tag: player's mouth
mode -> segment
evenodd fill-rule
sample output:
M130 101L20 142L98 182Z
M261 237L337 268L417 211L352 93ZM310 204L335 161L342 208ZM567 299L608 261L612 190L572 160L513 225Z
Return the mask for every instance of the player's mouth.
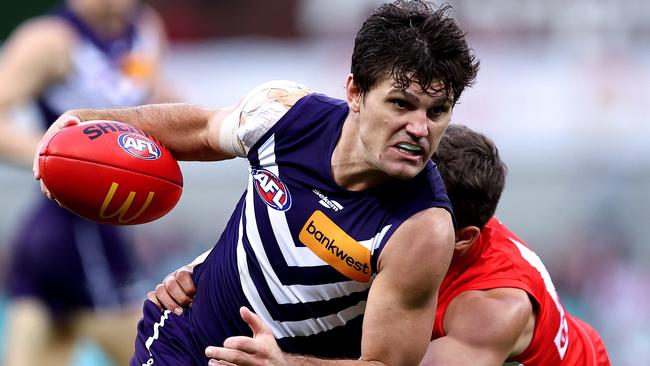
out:
M394 146L400 153L405 154L405 155L418 157L424 155L424 150L421 146L413 144L407 143L399 143Z

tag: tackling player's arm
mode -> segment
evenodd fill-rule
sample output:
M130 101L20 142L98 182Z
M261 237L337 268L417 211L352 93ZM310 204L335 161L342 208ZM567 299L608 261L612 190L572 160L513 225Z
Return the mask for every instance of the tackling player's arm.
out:
M328 360L286 354L280 351L269 328L263 324L257 316L246 309L242 309L242 317L250 326L253 331L254 337L233 337L226 340L223 347L207 347L206 354L209 358L243 365L418 365L428 346L435 313L437 290L448 268L453 248L453 226L449 213L442 208L433 208L418 213L402 224L393 235L381 254L378 273L371 286L364 317L360 360Z
M502 365L508 357L519 354L527 348L532 338L535 319L534 309L527 293L521 289L511 288L498 288L482 291L468 291L461 294L452 300L444 316L443 325L446 335L432 341L422 362L423 366L445 365L498 366Z
M61 79L68 73L70 66L69 50L74 40L74 36L70 29L62 22L56 19L48 17L43 17L28 21L17 29L4 45L0 59L0 158L13 164L29 167L41 135L40 131L36 130L29 131L23 128L18 128L16 124L11 122L11 113L14 107L34 97L48 85L53 82Z

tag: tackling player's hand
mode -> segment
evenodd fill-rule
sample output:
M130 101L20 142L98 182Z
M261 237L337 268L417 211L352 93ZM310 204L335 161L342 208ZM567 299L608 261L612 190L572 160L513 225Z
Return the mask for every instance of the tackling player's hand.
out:
M210 359L209 366L217 365L266 366L283 366L288 364L287 356L279 347L269 326L263 322L259 316L245 307L240 307L240 313L241 317L249 326L253 333L253 337L240 336L230 337L225 340L223 347L218 347L210 346L206 348L205 355Z
M40 187L42 192L48 199L53 200L52 196L43 183L41 179L39 168L39 155L43 146L47 144L53 135L58 131L64 128L80 124L81 120L77 117L71 114L64 113L50 126L43 136L38 144L33 161L33 165L32 167L34 178L40 182Z
M180 268L166 276L162 283L157 285L154 291L150 291L147 295L148 299L153 302L162 310L164 309L173 311L175 314L180 315L183 313L183 308L191 305L194 296L196 292L196 288L193 282L192 276L194 265L187 265Z

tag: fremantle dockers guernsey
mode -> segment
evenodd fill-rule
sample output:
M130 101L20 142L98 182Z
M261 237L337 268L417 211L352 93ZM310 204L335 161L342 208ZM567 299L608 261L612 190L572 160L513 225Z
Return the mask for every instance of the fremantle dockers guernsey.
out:
M392 180L378 187L360 192L349 191L337 185L332 177L331 158L348 111L347 103L315 93L302 98L254 145L248 154L250 169L247 189L236 206L224 232L206 260L194 269L194 279L198 290L192 306L186 314L199 342L205 345L220 345L227 336L251 333L248 327L240 318L238 308L246 304L270 326L284 351L328 357L358 357L360 353L361 325L369 289L377 269L377 261L386 243L401 223L419 211L433 207L440 207L452 211L436 166L430 162L418 176L408 181ZM408 243L399 243L403 250L408 251Z
M76 32L78 37L70 55L71 69L62 81L58 81L44 91L38 98L38 106L43 115L46 128L64 112L71 109L86 108L101 108L124 107L143 104L149 100L152 91L155 63L158 59L160 51L159 36L154 30L140 24L137 16L121 36L111 40L104 40L87 24L73 12L65 7L54 14L67 22Z
M566 313L548 273L539 257L494 216L482 229L478 240L461 259L452 263L439 289L438 305L432 337L434 339L445 335L443 325L445 313L452 299L463 292L473 290L484 290L502 287L518 288L527 292L530 296L537 313L534 335L528 348L519 355L508 360L527 366L541 366L560 365L583 366L610 365L604 346L598 334L586 323Z

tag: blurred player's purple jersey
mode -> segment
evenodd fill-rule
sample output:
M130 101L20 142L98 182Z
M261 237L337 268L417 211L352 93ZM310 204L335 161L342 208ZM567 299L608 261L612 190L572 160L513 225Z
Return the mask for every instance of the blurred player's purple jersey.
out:
M86 22L73 12L66 8L62 8L55 14L70 25L79 36L71 51L70 57L71 67L65 78L47 87L38 98L38 106L44 116L45 128L65 111L78 108L104 108L132 106L146 103L151 97L155 65L159 57L160 47L160 38L158 34L141 24L139 13L120 36L108 39L95 32Z
M136 271L130 248L116 227L94 224L75 215L42 197L24 220L12 245L7 287L11 297L33 297L45 302L54 316L64 315L79 308L98 307L113 307L125 302L134 302L135 290L126 286L135 283ZM59 115L68 110L81 107L99 106L104 107L143 104L150 93L151 87L140 83L139 78L129 78L123 69L126 56L135 53L142 54L147 50L154 50L159 37L145 31L136 23L131 24L123 34L110 40L104 40L87 24L69 9L62 8L53 15L65 21L78 35L71 56L72 68L66 77L48 87L38 98L38 105L43 116L43 127L47 128ZM143 298L142 293L138 289L137 298Z
M433 207L451 208L436 167L430 162L418 176L410 180L391 180L375 188L359 192L349 191L337 185L332 176L331 159L348 111L346 102L311 93L303 98L255 144L249 153L250 173L247 187L221 237L204 263L194 269L194 280L198 289L192 307L186 310L184 320L169 313L154 320L145 318L140 327L137 355L131 365L147 364L150 351L155 365L167 365L174 344L192 348L201 354L207 345L222 345L225 338L235 335L251 335L250 331L239 315L239 306L247 306L269 324L281 347L288 352L328 357L358 358L360 354L361 327L369 289L377 269L377 261L385 245L400 224L417 212ZM192 363L190 356L174 361ZM408 243L400 243L401 248L408 251ZM157 333L150 327L157 323ZM147 322L151 329L143 329Z

